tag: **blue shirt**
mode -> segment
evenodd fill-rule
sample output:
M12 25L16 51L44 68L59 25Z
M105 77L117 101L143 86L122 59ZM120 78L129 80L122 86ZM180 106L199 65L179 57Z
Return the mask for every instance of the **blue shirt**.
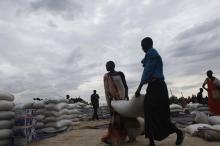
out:
M142 85L143 84L147 82L149 82L155 79L159 79L164 80L163 69L163 64L161 56L159 55L157 51L153 48L152 48L148 50L145 55L145 58L141 61L143 65L144 69L141 80Z

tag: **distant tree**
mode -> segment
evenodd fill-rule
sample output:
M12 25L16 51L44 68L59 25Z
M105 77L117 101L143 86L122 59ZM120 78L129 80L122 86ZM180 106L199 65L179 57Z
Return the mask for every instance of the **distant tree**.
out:
M171 104L178 104L178 102L179 102L177 97L173 95L169 98L170 105Z

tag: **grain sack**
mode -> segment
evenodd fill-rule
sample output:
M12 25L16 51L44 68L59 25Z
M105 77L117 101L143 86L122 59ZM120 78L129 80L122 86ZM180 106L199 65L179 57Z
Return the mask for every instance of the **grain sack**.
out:
M212 126L207 124L192 124L194 125L187 126L184 130L189 134L192 136L197 136L198 132L198 128L204 128L202 127L212 128Z
M0 92L0 100L14 101L14 96L12 94L4 92Z
M13 135L13 130L9 129L0 129L0 140L3 139L11 138Z
M66 114L71 114L69 110L67 109L63 109L60 111L51 111L45 112L45 114L44 115L48 117L51 116L55 116L56 117Z
M45 101L45 104L56 104L63 103L67 103L67 100L63 99L59 99L61 100L49 100Z
M38 115L34 117L36 118L35 119L38 121L43 121L45 117L44 115Z
M10 111L0 111L0 120L9 120L13 118L14 118L15 114L14 112Z
M140 95L140 96L136 98L134 95L131 100L127 101L128 100L112 101L111 104L112 108L121 115L127 117L135 117L142 116L144 113L144 97L145 97L144 95Z
M59 111L67 107L67 104L65 103L59 103L57 104L51 103L46 105L46 110L55 111Z
M0 120L0 129L11 129L12 128L14 124L14 120Z
M217 130L220 131L220 125L213 125L212 128Z
M14 103L10 101L5 100L1 100L0 103L0 111L11 111L13 109L14 105Z
M45 124L42 122L37 121L35 125L34 124L35 129L40 129L45 128Z
M30 102L25 104L24 104L22 108L23 109L33 109L33 106L34 102Z
M36 109L41 109L45 107L45 105L43 101L38 101L40 102L34 102L33 104L33 108Z
M203 138L208 141L220 141L220 131L216 129L215 130L212 126L212 128L198 128L198 134L197 135L202 138Z
M208 120L210 124L215 125L220 125L220 116L210 116L212 117L208 117Z
M143 133L144 131L144 119L140 117L136 118L125 118L125 126L126 132L128 136L128 137L133 138L134 138Z
M12 139L1 139L0 142L0 146L7 146L11 144L12 144Z
M194 118L194 122L204 124L209 124L208 117L205 113L197 111L195 111L191 113L195 116Z
M45 111L45 109L38 109L34 111L33 114L36 115L44 115Z
M182 109L182 106L181 106L177 104L171 104L170 106L170 110L177 109Z

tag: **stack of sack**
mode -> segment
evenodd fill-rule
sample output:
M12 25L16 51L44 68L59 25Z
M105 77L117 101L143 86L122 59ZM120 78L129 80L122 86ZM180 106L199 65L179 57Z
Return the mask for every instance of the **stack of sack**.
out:
M93 109L91 105L86 105L88 104L77 102L79 103L74 103L76 104L76 108L78 112L79 110L78 119L81 121L89 121L92 117L93 113Z
M110 111L108 106L100 106L98 112L98 116L103 119L109 119L110 117Z
M43 129L41 129L42 132L47 133L53 133L62 132L70 128L71 128L72 124L72 117L71 112L68 108L68 105L66 100L49 100L45 102L45 108L46 112L44 113L45 117L44 120L44 124L45 124Z
M210 116L209 118L208 116L206 120L207 124L194 124L189 126L185 128L185 131L191 135L191 136L195 136L200 137L208 141L220 141L220 116Z
M207 105L205 105L197 103L189 103L189 105L188 103L186 107L190 112L195 111L199 111L207 113L209 113L209 110Z
M184 111L183 107L177 104L171 104L170 107L171 119L174 124L175 122L175 125L179 128L184 128L192 124L193 124L193 116L189 114L186 114Z
M33 116L35 120L35 124L34 125L35 131L37 135L41 133L41 131L45 126L44 122L45 118L45 114L44 116L45 110L45 105L43 101L36 101L32 104L33 112Z
M14 105L13 100L14 102L14 96L8 93L0 92L0 146L7 145L8 145L12 144L13 140L12 141L13 135L14 117L14 110L13 112Z
M177 104L171 104L170 107L171 116L173 114L178 114L183 112L183 107Z
M74 103L70 103L70 105L69 103L67 107L69 111L69 119L71 119L73 123L78 122L80 121L79 117L81 113L78 109L80 106L78 104Z
M28 109L16 108L15 113L15 118L14 135L14 144L17 145L25 145L32 142L32 141L35 137L35 131L34 126L35 122L33 118L33 109Z

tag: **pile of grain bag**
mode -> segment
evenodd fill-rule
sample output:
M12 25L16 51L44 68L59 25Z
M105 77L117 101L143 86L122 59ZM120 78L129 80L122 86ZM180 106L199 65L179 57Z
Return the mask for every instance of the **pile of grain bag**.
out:
M88 105L83 103L77 102L79 103L75 103L75 109L79 112L77 116L77 118L81 121L87 121L91 119L93 114L93 109L91 105Z
M177 104L171 104L170 106L170 110L171 114L178 114L182 112L183 112L183 110L182 106L181 106Z
M13 100L14 102L14 96L8 93L0 92L0 146L7 145L8 145L12 144L13 140L12 141L13 136L13 132L14 118L14 110L13 112L14 105Z
M209 110L208 106L204 104L194 103L191 103L187 104L186 108L190 111L189 112L196 111L205 112L203 113L209 114L210 113Z
M208 141L220 141L220 116L209 116L211 117L207 117L206 120L207 124L194 124L189 126L185 128L185 131L191 135L191 136L195 136L200 137Z
M102 118L102 119L106 119L110 118L110 111L108 106L100 106L99 110L98 111L98 116Z
M49 100L45 102L45 108L46 112L44 112L45 117L44 120L44 128L40 130L45 133L54 133L61 132L66 130L72 126L72 117L71 112L68 108L68 105L66 101L64 100Z
M42 129L45 128L44 119L45 121L45 114L44 116L45 110L45 105L43 101L36 101L32 104L33 112L33 116L36 122L35 121L34 127L37 134L40 134Z

